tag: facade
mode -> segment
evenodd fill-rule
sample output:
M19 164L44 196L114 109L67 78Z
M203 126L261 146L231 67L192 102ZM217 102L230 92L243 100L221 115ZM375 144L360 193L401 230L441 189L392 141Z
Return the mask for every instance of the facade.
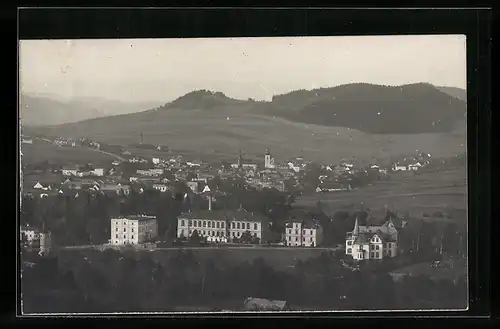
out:
M393 171L407 171L408 169L409 168L405 165L403 165L395 163L393 166Z
M323 230L321 226L317 223L316 224L313 220L309 221L291 221L285 224L285 235L284 235L286 246L296 246L315 247L321 244L323 240Z
M265 168L270 169L274 169L275 167L275 160L272 156L269 151L269 149L266 149L265 158Z
M269 232L269 222L267 218L257 213L249 212L241 208L237 210L214 210L190 212L181 214L178 218L177 237L189 238L195 230L202 237L206 238L210 237L209 242L218 242L222 243L229 242L234 242L237 238L241 238L244 233L248 231L252 237L259 239L260 243L264 242L268 238Z
M356 219L353 231L348 233L346 239L346 255L352 256L354 260L361 260L391 258L395 257L397 254L398 242L398 231L391 219L379 226L360 226L357 219Z
M112 245L135 245L144 243L155 239L158 235L158 230L156 216L136 215L131 216L115 218L111 218L111 234L110 241Z
M78 168L62 168L61 173L62 171L62 175L67 176L76 176L78 173Z
M98 176L104 176L104 169L102 168L96 168L94 169L93 169L91 173L93 174L91 175Z
M163 193L167 191L168 191L168 186L164 184L153 184L153 189L157 190Z

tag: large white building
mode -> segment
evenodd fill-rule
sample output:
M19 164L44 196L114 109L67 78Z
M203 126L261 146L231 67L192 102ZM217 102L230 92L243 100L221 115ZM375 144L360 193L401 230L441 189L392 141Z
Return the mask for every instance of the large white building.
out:
M158 230L156 216L136 215L116 218L111 218L111 234L110 243L113 245L136 245L151 241L158 236Z
M286 246L296 246L315 247L321 244L323 240L323 231L321 226L313 220L301 221L296 221L292 220L285 224L285 235L284 235Z
M391 258L397 256L398 242L398 229L392 219L388 219L384 224L376 226L360 226L357 218L352 232L348 232L346 239L346 255L352 256L354 260L361 260L376 259ZM405 225L403 221L402 224L399 228Z
M184 213L178 216L177 237L189 238L196 230L200 237L207 238L207 241L223 243L233 242L241 237L246 231L253 237L259 239L260 243L267 241L269 230L269 221L265 216L253 212L249 212L242 208L235 210L212 210L211 201L211 195L209 201L209 210L204 210Z

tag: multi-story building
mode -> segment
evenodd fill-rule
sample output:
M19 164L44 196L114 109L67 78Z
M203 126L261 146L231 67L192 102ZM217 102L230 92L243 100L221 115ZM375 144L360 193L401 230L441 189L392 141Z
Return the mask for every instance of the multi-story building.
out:
M136 245L151 241L158 236L158 230L156 216L136 215L126 216L128 217L111 218L111 232L110 243L113 245Z
M381 259L389 257L390 258L397 256L398 240L398 230L391 218L383 224L378 226L360 226L356 217L354 228L352 232L348 232L346 239L346 255L352 256L354 260Z
M285 224L285 232L284 236L286 245L289 246L298 246L313 247L317 246L321 244L323 240L323 231L322 227L318 223L311 219L312 220L300 220L302 221L292 220Z
M275 167L275 161L274 156L273 158L269 150L270 149L266 149L265 158L265 168L272 169L276 168Z
M212 210L211 201L209 197L209 209L200 211L189 212L181 214L178 218L177 237L189 238L196 230L198 235L205 238L211 237L210 240L218 242L233 242L241 237L245 232L249 233L251 237L259 239L260 243L266 242L269 235L269 220L265 216L253 212L249 212L242 208L235 210Z

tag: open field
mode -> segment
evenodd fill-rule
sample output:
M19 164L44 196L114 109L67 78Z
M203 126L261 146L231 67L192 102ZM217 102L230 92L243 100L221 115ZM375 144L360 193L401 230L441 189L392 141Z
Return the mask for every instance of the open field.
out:
M115 157L98 151L80 147L60 147L51 143L40 140L36 140L33 144L21 144L22 157L21 160L23 164L31 164L45 161L61 163L62 164L78 164L91 162L92 164L108 163L116 158Z
M402 212L410 211L410 213L420 214L427 211L441 210L449 208L458 209L467 209L467 189L465 168L448 171L425 173L415 175L408 173L394 173L389 181L380 181L364 188L343 192L307 195L297 198L295 205L308 207L315 206L320 200L324 205L328 205L331 211L345 210L349 212L362 205L371 209L382 209L386 206L395 211Z
M267 264L271 266L276 270L284 271L291 270L299 259L302 261L320 256L322 252L329 252L323 249L309 248L311 249L302 248L298 249L290 248L282 248L278 249L270 248L260 248L256 249L244 248L234 248L230 249L224 248L201 248L199 249L190 249L189 252L192 252L199 261L204 262L210 259L214 260L219 264L236 264L248 261L251 262L259 258L263 258ZM180 251L176 249L165 249L163 250L135 252L136 257L152 257L155 261L160 262L166 261L176 253ZM92 250L60 249L59 253L63 259L69 259L78 255L90 257L101 252Z
M142 131L144 143L166 145L174 149L196 152L200 158L205 154L219 154L234 158L240 148L248 159L262 158L265 149L269 148L278 161L283 161L301 154L312 160L334 162L355 157L369 161L374 158L389 163L393 157L405 156L419 150L444 157L465 151L466 139L465 135L443 134L415 134L385 135L367 134L353 129L306 124L240 111L224 109L196 110L173 110L153 111L97 119L47 128L25 128L26 132L47 134L66 137L89 137L95 140L111 144L126 145L138 143Z

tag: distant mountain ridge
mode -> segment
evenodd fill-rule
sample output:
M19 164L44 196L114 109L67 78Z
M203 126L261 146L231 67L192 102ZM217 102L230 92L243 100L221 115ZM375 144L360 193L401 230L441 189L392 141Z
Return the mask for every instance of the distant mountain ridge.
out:
M440 132L449 132L454 130L456 126L465 123L466 102L460 98L466 95L465 91L458 88L444 87L438 87L425 83L420 83L398 86L386 86L363 83L353 83L330 88L323 88L311 90L298 90L282 95L275 95L271 102L257 102L250 100L238 100L230 98L220 92L200 90L189 93L157 109L157 110L180 109L206 109L229 108L235 111L248 111L264 115L282 117L290 121L327 126L335 126L355 129L365 132L383 134L394 134Z
M19 104L20 117L24 125L35 126L56 125L81 121L83 120L121 114L127 114L146 110L159 104L155 102L124 102L93 97L64 98L56 95L27 93L20 95Z

